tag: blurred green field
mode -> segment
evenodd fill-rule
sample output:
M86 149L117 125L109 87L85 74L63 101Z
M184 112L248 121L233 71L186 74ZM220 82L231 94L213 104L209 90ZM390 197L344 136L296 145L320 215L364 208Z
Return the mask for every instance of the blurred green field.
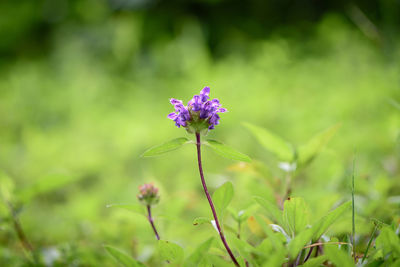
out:
M174 37L148 46L145 52L139 50L138 41L145 35L141 30L141 17L122 15L110 18L103 23L76 30L73 25L66 26L53 35L45 55L1 61L0 74L0 165L3 187L7 176L13 181L16 203L21 204L20 220L31 243L48 260L63 266L114 266L115 262L102 247L106 244L118 247L149 266L159 266L160 262L155 254L154 237L146 218L123 209L105 207L113 203L137 203L138 186L151 181L160 188L161 201L153 210L161 236L182 246L187 256L200 244L217 233L208 225L193 226L192 221L197 217L210 217L210 211L202 191L197 165L194 145L188 145L167 155L151 158L139 157L147 148L176 137L184 136L194 139L185 130L176 128L166 115L174 110L168 99L172 97L187 101L205 86L211 86L211 97L217 97L229 111L221 116L221 123L208 136L223 142L250 156L257 163L264 164L264 175L253 172L251 166L222 158L205 148L204 157L205 176L211 191L227 181L234 183L235 193L231 206L238 210L254 205L253 195L273 200L277 193L270 181L282 183L286 173L278 168L278 160L259 143L242 123L247 122L266 128L296 145L304 144L317 133L333 125L341 126L327 146L309 166L301 171L292 182L291 197L303 197L309 205L312 218L319 218L339 203L350 200L352 163L355 156L356 241L361 254L373 229L370 219L375 218L387 224L399 223L400 206L399 127L400 120L399 99L400 45L394 46L389 55L340 15L329 14L313 26L313 33L304 40L282 33L250 42L237 38L225 45L225 56L214 57L208 49L201 22L193 18L184 18ZM1 221L0 242L0 261L2 266L27 266L24 253L11 224L5 218ZM351 216L350 212L331 228L330 232L340 236L351 233ZM257 242L254 226L249 222L242 226L242 237L250 242ZM225 213L225 224L235 227L232 218ZM261 209L256 209L255 214L262 214Z

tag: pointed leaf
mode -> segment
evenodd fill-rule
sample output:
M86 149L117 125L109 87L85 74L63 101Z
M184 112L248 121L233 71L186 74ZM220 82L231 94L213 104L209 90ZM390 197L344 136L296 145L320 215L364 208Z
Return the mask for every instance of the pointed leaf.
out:
M234 189L232 183L228 181L218 188L214 193L212 197L212 199L218 215L221 216L224 211L232 200L234 193Z
M293 197L295 198L290 198L284 202L283 219L284 223L286 226L288 231L292 238L306 228L308 221L309 210L303 198L297 197Z
M214 150L215 152L221 156L234 160L242 161L247 162L251 162L251 158L246 155L242 153L237 151L229 146L226 145L216 140L208 139L204 144L208 146Z
M335 125L319 133L312 138L307 144L303 145L298 148L298 160L300 164L305 165L311 162L330 140L334 135L340 127L340 123Z
M174 264L179 264L182 260L184 256L184 252L182 248L178 245L169 241L162 240L158 240L158 250L160 254L160 257L164 260Z
M157 156L161 154L175 150L179 148L183 145L189 142L190 142L190 140L184 137L180 137L169 141L160 145L156 146L153 147L145 151L141 156L144 157L148 157Z
M144 267L145 265L138 261L137 261L130 256L118 249L114 247L108 245L104 245L104 247L109 254L118 262L122 265L128 267Z
M244 123L244 126L248 128L250 131L257 139L263 147L277 156L280 160L291 162L294 157L294 151L292 145L277 135L264 128L248 123Z
M334 210L330 212L325 216L319 219L312 227L314 233L313 236L313 240L315 241L319 239L328 229L336 220L343 216L344 213L350 210L351 205L350 201L343 204Z
M264 208L267 212L270 219L276 222L280 225L283 225L282 215L282 211L273 203L258 196L254 196L253 199Z

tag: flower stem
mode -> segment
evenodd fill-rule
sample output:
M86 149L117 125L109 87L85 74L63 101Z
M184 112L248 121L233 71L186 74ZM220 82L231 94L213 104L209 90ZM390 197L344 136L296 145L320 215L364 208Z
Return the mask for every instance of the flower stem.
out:
M149 205L145 206L147 207L148 215L148 220L151 225L157 239L157 240L161 240L160 239L159 235L154 224L154 221L151 214L151 206Z
M204 176L202 167L201 152L201 142L200 133L196 132L196 141L198 164L200 176L202 184L204 191L209 203L215 222L218 231L222 242L226 250L231 258L233 262L236 266L240 266L239 264L228 245L222 230L220 226L216 211L207 187Z

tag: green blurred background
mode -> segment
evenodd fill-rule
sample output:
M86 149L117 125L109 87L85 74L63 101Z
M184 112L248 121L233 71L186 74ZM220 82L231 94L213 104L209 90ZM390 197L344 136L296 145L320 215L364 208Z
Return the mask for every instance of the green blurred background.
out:
M338 123L342 125L327 147L293 182L292 195L304 197L309 204L314 218L321 216L336 203L350 198L350 177L352 161L356 150L356 191L358 232L365 235L371 231L370 217L389 223L398 219L400 202L399 138L400 62L400 0L364 1L300 1L176 0L73 0L18 1L2 0L0 6L0 168L15 184L15 192L22 197L20 220L32 245L51 261L78 266L114 265L101 245L108 244L121 248L153 267L154 237L145 218L122 209L105 207L111 203L136 203L137 185L152 181L161 189L161 202L154 210L161 237L180 244L189 251L216 233L209 226L192 226L193 218L211 215L200 184L194 146L187 146L168 155L155 158L140 158L140 154L149 147L179 136L188 136L185 130L176 128L166 117L173 109L168 100L172 97L187 101L205 86L211 86L211 97L218 97L229 112L222 115L221 124L208 135L232 146L265 165L265 175L258 175L214 154L206 149L204 153L205 174L211 191L229 179L235 185L235 195L232 206L239 210L251 205L253 195L272 199L275 192L269 185L269 179L282 179L284 172L277 167L278 161L267 151L262 148L242 123L249 122L266 128L297 145L305 143L316 133ZM0 262L12 266L22 264L24 254L12 228L5 223L0 232ZM348 234L351 223L350 218L336 231ZM242 231L251 239L251 227L245 226ZM44 181L55 189L40 188ZM227 215L226 224L232 223Z

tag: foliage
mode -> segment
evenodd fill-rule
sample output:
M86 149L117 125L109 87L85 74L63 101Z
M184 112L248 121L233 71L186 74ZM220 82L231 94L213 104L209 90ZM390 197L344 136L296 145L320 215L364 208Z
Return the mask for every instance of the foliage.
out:
M178 95L189 96L193 90L207 84L213 88L228 110L221 125L204 139L202 148L205 175L228 241L241 265L262 266L300 265L305 266L335 265L340 266L398 266L400 261L399 235L400 155L398 70L400 66L398 36L392 36L391 43L372 41L342 14L326 15L314 22L306 35L288 28L278 28L275 33L250 40L245 31L220 25L214 21L207 25L195 16L176 16L173 23L158 25L150 11L112 11L101 1L91 6L88 1L72 1L68 15L49 6L56 13L46 22L36 6L23 1L14 7L4 4L2 26L8 29L0 34L0 52L7 55L0 60L0 261L2 266L114 266L117 262L124 266L232 266L216 231L199 182L195 159L195 144L189 135L174 139L184 133L172 126L166 115L171 108L167 98ZM136 201L137 187L153 180L160 189L160 202L153 210L153 217L163 240L157 242L147 220L145 207ZM355 264L349 237L352 233L351 194L352 160L356 149L357 155L354 192ZM166 140L172 140L149 150L145 149ZM248 28L258 28L254 23L245 24L237 20ZM208 32L211 24L219 26ZM209 6L220 4L206 1Z

